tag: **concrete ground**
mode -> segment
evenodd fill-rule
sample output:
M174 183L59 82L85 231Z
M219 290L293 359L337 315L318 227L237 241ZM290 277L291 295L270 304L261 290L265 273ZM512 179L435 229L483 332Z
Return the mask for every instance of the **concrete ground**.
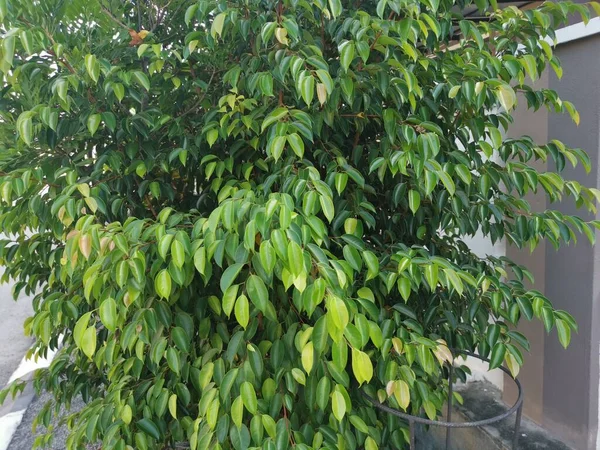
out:
M42 435L47 431L41 426L37 428L36 434L32 433L32 424L38 413L51 398L50 394L44 392L40 397L36 397L30 405L26 412L20 425L13 436L10 444L7 450L27 450L32 448L36 436ZM46 448L50 450L65 450L68 431L66 426L58 426L56 419L52 425L56 427L52 429L52 443ZM75 400L71 406L71 411L75 411L83 406L82 400Z
M33 339L24 335L23 326L24 322L33 312L30 299L23 297L19 298L16 302L13 300L11 291L12 285L8 284L0 285L0 387L5 386L32 344Z
M33 343L33 339L24 335L23 324L26 319L33 314L31 299L23 296L15 302L12 297L12 284L0 285L0 388L4 387L20 365L26 353ZM6 448L10 450L27 450L32 448L35 437L45 432L42 426L38 427L37 433L32 433L32 424L38 413L51 396L47 392L38 397L34 396L33 387L29 384L24 393L15 401L8 399L0 409L0 418L17 414L23 416L22 422L18 426L9 444L5 441L8 436L0 436L0 448ZM67 433L66 426L53 429L53 442L49 448L53 450L64 450ZM75 401L71 408L76 409L81 407L80 402ZM20 373L31 368L26 365L21 367Z

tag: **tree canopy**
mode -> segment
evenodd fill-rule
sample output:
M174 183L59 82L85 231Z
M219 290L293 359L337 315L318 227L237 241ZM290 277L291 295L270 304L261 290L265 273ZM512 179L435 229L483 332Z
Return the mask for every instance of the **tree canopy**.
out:
M447 398L447 365L452 359L450 348L474 351L517 374L530 344L514 327L521 318L538 319L567 346L576 322L567 312L555 309L543 293L526 287L532 273L507 258L475 255L463 240L475 234L533 250L542 239L557 246L584 234L592 243L599 224L553 210L535 211L523 196L540 191L553 203L565 199L593 212L600 192L560 176L566 164L591 166L585 151L558 142L538 143L528 137L506 138L517 102L580 119L573 103L534 83L544 70L563 71L553 51L554 32L574 12L588 20L593 9L563 0L523 11L511 6L500 10L495 1L431 0L0 0L1 45L0 138L0 259L16 292L33 295L35 314L24 326L37 340L31 354L61 348L49 368L36 373L35 384L55 396L40 414L39 424L49 426L53 414L81 394L87 405L65 419L71 430L69 449L102 442L102 449L159 449L185 442L191 449L349 449L404 448L409 428L399 419L376 411L361 395L362 391L391 407L436 418ZM0 400L24 388L19 380L0 394ZM480 21L462 17L468 6L477 6ZM555 170L539 171L531 163L546 159ZM35 444L51 443L52 427Z

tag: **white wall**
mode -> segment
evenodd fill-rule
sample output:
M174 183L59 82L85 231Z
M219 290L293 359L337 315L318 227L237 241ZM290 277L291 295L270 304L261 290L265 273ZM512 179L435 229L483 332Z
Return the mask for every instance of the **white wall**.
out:
M495 245L487 238L480 234L478 234L471 238L469 237L463 238L464 241L478 257L493 256L499 257L506 255L506 245L504 241L497 242ZM488 363L479 360L475 358L469 357L465 364L471 369L472 373L471 381L478 381L487 380L503 391L503 372L498 369L490 371Z

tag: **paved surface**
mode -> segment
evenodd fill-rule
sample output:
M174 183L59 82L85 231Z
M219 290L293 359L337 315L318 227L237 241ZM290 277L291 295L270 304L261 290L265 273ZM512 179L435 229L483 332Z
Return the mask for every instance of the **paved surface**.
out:
M501 392L493 385L485 380L456 386L456 390L463 396L464 404L455 406L452 418L452 422L459 422L474 421L491 418L505 412L509 408L502 400ZM513 450L512 442L514 430L515 417L512 416L494 424L483 427L473 428L459 428L451 430L451 441L449 450ZM548 430L543 429L523 416L519 436L519 442L516 450L575 450L552 437ZM417 449L436 450L445 450L446 429L439 427L432 427L428 429L419 426L417 437Z
M27 317L31 316L33 312L30 299L23 297L15 302L12 297L11 288L12 284L4 284L0 286L0 388L6 385L10 377L17 368L33 342L32 338L24 336L23 324Z
M22 422L15 433L7 450L26 450L31 449L36 436L43 435L46 431L43 426L39 426L35 434L32 433L31 426L38 413L42 408L51 398L47 392L38 397L31 403L24 416ZM65 450L66 446L67 430L66 426L60 426L52 430L52 439L51 444L47 448L51 450ZM83 406L82 400L74 400L71 406L71 411L77 410ZM58 425L56 420L53 423L54 426ZM63 409L62 413L65 413Z

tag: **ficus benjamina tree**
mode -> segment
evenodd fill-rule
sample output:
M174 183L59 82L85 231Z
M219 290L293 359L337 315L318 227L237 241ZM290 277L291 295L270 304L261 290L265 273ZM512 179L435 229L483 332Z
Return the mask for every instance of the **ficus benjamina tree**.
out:
M34 313L24 330L37 339L31 355L59 350L50 366L35 373L34 386L54 394L37 419L49 432L37 438L38 447L52 442L52 417L79 395L86 405L61 419L70 429L68 448L139 449L187 448L346 449L404 448L408 424L373 407L362 392L395 409L436 418L448 398L447 369L453 358L451 349L474 351L517 374L529 342L514 328L521 319L538 319L567 346L576 324L567 312L555 309L543 293L527 288L528 270L505 257L477 257L463 240L474 234L529 250L545 240L556 246L574 242L583 233L592 243L599 223L560 213L551 206L562 199L594 212L600 192L560 176L566 164L591 166L585 151L557 142L535 142L530 137L506 138L516 105L579 117L573 104L533 82L546 70L563 71L553 51L554 32L574 13L587 20L600 6L555 2L524 11L485 0L0 0L1 41L0 142L0 259L16 293L33 296ZM523 197L532 191L548 197L551 209L537 212ZM475 6L486 20L470 21L462 12ZM0 400L23 389L20 379L3 391ZM546 160L554 170L540 171L532 163ZM468 369L457 367L455 374L463 379Z

